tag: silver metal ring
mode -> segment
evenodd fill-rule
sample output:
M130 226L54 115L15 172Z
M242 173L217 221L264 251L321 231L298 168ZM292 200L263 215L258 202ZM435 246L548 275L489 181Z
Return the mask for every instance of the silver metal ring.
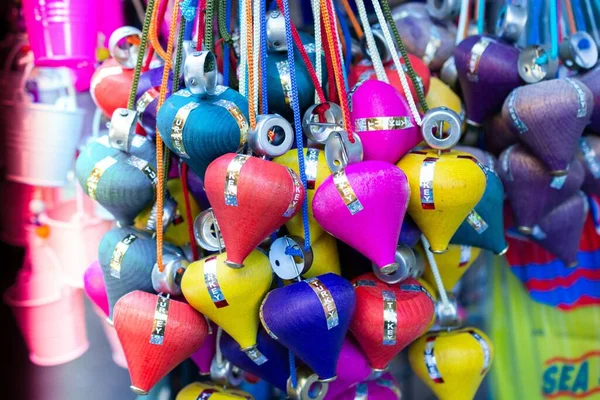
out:
M214 94L217 86L217 70L216 57L212 51L197 51L187 55L185 62L183 72L185 84L192 94L199 95L207 94L212 95Z
M444 107L439 107L428 110L422 121L422 133L425 141L431 148L443 150L450 148L458 143L461 136L461 119L459 115L451 109ZM441 127L443 129L444 122L448 124L447 134L445 138L439 131Z

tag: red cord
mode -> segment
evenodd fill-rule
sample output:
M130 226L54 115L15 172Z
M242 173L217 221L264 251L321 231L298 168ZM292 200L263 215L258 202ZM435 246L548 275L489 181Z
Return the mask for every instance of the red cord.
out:
M185 162L182 162L180 178L181 180L184 199L186 217L186 221L188 226L188 233L190 241L190 245L194 261L198 260L198 250L195 242L195 238L193 226L193 219L190 201L189 196L189 191L187 178L188 166Z
M197 40L196 50L201 52L205 34L204 29L205 31L205 22L206 4L206 0L199 0L198 11Z
M162 26L167 9L167 5L168 1L160 1L160 7L158 11L157 18L156 26L158 27ZM142 68L142 72L145 72L149 70L151 61L152 61L155 51L154 47L151 45L149 45L148 54L145 60L145 62Z
M316 73L308 55L306 51L296 28L292 23L291 25L291 31L296 48L298 49L305 64L318 96L321 102L325 102L326 100L325 95L319 82ZM283 14L283 0L277 0L278 7ZM320 56L319 49L316 49L315 57Z
M331 35L331 39L330 48L333 48L337 51L333 51L334 55L334 66L336 75L339 79L343 79L343 73L341 65L342 65L339 51L336 48L338 44L337 29L334 18L333 6L331 1L325 0L328 16ZM353 134L353 129L350 116L350 111L348 105L348 101L347 94L344 82L338 81L338 94L340 98L340 103L344 116L345 127L348 134L348 138L351 143L356 143Z
M329 44L326 38L325 36L322 41L323 45L325 54L328 79L328 87L329 101L333 102L337 104L338 100L336 88L335 83L335 76L333 68L333 59L332 61L329 48ZM324 24L325 23L321 22L323 35L324 37L325 31Z

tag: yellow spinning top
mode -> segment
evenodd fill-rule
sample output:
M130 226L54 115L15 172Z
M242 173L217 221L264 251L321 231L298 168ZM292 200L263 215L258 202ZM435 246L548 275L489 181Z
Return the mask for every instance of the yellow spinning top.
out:
M427 334L415 341L409 348L409 362L416 375L429 387L440 400L472 400L491 365L494 355L493 345L488 337L481 331L475 328L464 328L459 330L449 331L443 331Z
M178 178L167 181L167 185L168 191L175 203L165 201L165 216L169 213L173 214L171 223L167 228L164 234L165 240L177 246L182 246L190 243L190 239L188 231L188 221L186 220L185 199L183 192L181 180ZM135 227L142 230L147 230L148 225L148 221L152 212L151 206L140 213L135 220ZM200 208L194 198L188 193L192 217L191 224L200 212ZM174 208L168 209L169 204Z
M426 103L430 108L441 107L446 107L452 110L461 116L464 122L464 109L459 96L447 85L437 77L431 77L429 89L426 96ZM464 131L466 124L462 123L462 130Z
M442 254L434 254L435 259L446 290L450 291L466 271L475 261L481 252L480 248L458 245L448 245L448 251ZM431 285L435 287L435 281L430 264L421 245L418 245L417 250L422 256L425 261L425 269L423 278Z
M437 150L415 150L401 159L397 164L407 175L411 190L408 212L430 243L432 252L437 253L442 253L446 251L450 240L461 224L479 201L484 193L486 182L485 174L471 155L463 152L445 150L439 155Z
M313 242L311 246L313 253L313 263L307 273L303 274L303 278L310 278L325 274L330 272L341 276L339 257L336 241L331 235L325 233Z
M191 400L206 399L210 398L210 400L227 400L254 399L251 395L245 392L238 390L225 390L221 387L211 382L193 382L182 389L177 395L175 400Z
M327 165L323 150L312 148L304 148L305 162L305 169L307 178L308 188L307 192L308 196L308 205L309 227L311 238L313 242L325 232L313 217L312 203L316 190L331 173L330 169ZM277 157L272 161L290 168L299 174L299 169L297 149L292 149L280 157ZM304 237L304 230L303 226L302 213L298 213L286 223L286 227L290 235Z
M195 262L189 265L182 279L181 286L183 294L190 305L217 324L238 342L243 350L247 350L256 345L256 338L259 325L259 308L262 300L270 288L272 280L272 272L268 257L262 252L254 249L245 260L243 268L231 268L224 264L227 257L226 253L211 256Z

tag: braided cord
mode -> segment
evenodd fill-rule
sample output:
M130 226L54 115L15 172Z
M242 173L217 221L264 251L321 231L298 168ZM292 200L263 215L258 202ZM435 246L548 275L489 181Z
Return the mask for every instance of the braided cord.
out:
M128 100L128 109L133 110L135 106L136 95L139 84L139 79L144 62L144 58L148 41L148 34L152 20L152 16L154 8L155 2L154 0L149 0L147 9L143 25L142 36L140 46L133 77L132 85Z
M356 4L359 15L359 17L364 28L364 36L366 39L367 46L372 63L378 80L389 83L389 81L386 73L378 50L376 45L363 0L356 0Z
M261 114L268 114L268 93L267 62L267 56L268 58L267 49L266 24L266 0L258 0L260 3L260 13L259 11L260 19L260 45L261 83Z
M213 29L214 13L214 0L207 0L206 3L205 26L204 35L204 44L206 49L212 51L214 44L214 33Z
M399 33L387 0L383 0L382 3L385 19L391 28L397 46L398 46L408 74L416 91L420 106L425 113L428 109L423 89L409 59L407 51ZM410 91L406 91L408 84L405 88L403 83L403 88L410 103L413 104L412 96L410 95ZM378 0L373 0L374 5L376 12L381 10ZM417 111L415 119L421 126L420 120L421 120L419 113ZM384 21L380 21L385 34L386 29L389 32ZM399 68L399 72L401 75L401 80L404 84L405 78L402 80L403 72L403 68ZM412 111L414 116L416 108Z
M233 45L233 40L229 32L229 20L228 13L230 12L231 8L230 0L219 0L218 13L218 25L219 33L221 37L228 45Z
M311 5L313 14L314 26L315 48L316 52L315 59L315 63L316 75L318 83L318 86L315 86L315 89L322 87L322 78L323 70L322 65L321 48L322 46L321 41L322 41L320 8L319 5L319 0L311 0ZM323 101L319 96L318 90L315 90L315 102Z

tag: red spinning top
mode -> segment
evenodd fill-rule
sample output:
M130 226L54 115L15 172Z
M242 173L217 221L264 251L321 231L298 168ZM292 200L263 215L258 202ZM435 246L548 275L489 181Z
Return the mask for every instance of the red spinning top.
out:
M349 75L349 83L352 88L357 83L367 80L377 79L373 65L370 61L365 59L354 66ZM411 54L407 54L412 66L423 89L423 94L426 95L429 89L431 74L429 69L425 63L419 58ZM389 82L394 88L404 95L404 91L395 65L393 61L388 61L384 66ZM418 99L416 90L408 74L406 67L402 58L399 59L404 70L411 93L415 102L418 104Z
M359 343L368 359L372 368L378 370L384 370L390 361L403 349L426 331L433 317L435 308L433 299L427 290L417 280L409 278L397 284L389 285L377 279L373 273L367 273L356 278L353 282L356 294L356 306L354 315L351 323L350 330Z
M114 111L118 108L127 108L127 105L132 83L134 71L130 69L123 68L115 59L107 59L95 72L91 80L90 89L90 93L96 105L103 113L106 117L111 118Z
M245 258L269 235L293 217L300 208L305 195L304 188L297 174L291 169L267 160L240 154L229 153L218 158L209 165L205 177L205 190L219 226L227 252L226 264L233 267L242 267Z
M123 348L129 368L131 383L131 388L136 394L146 395L158 381L164 377L173 369L200 348L207 334L207 324L204 317L187 304L161 296L139 291L133 291L121 298L114 307L113 316L114 325Z

